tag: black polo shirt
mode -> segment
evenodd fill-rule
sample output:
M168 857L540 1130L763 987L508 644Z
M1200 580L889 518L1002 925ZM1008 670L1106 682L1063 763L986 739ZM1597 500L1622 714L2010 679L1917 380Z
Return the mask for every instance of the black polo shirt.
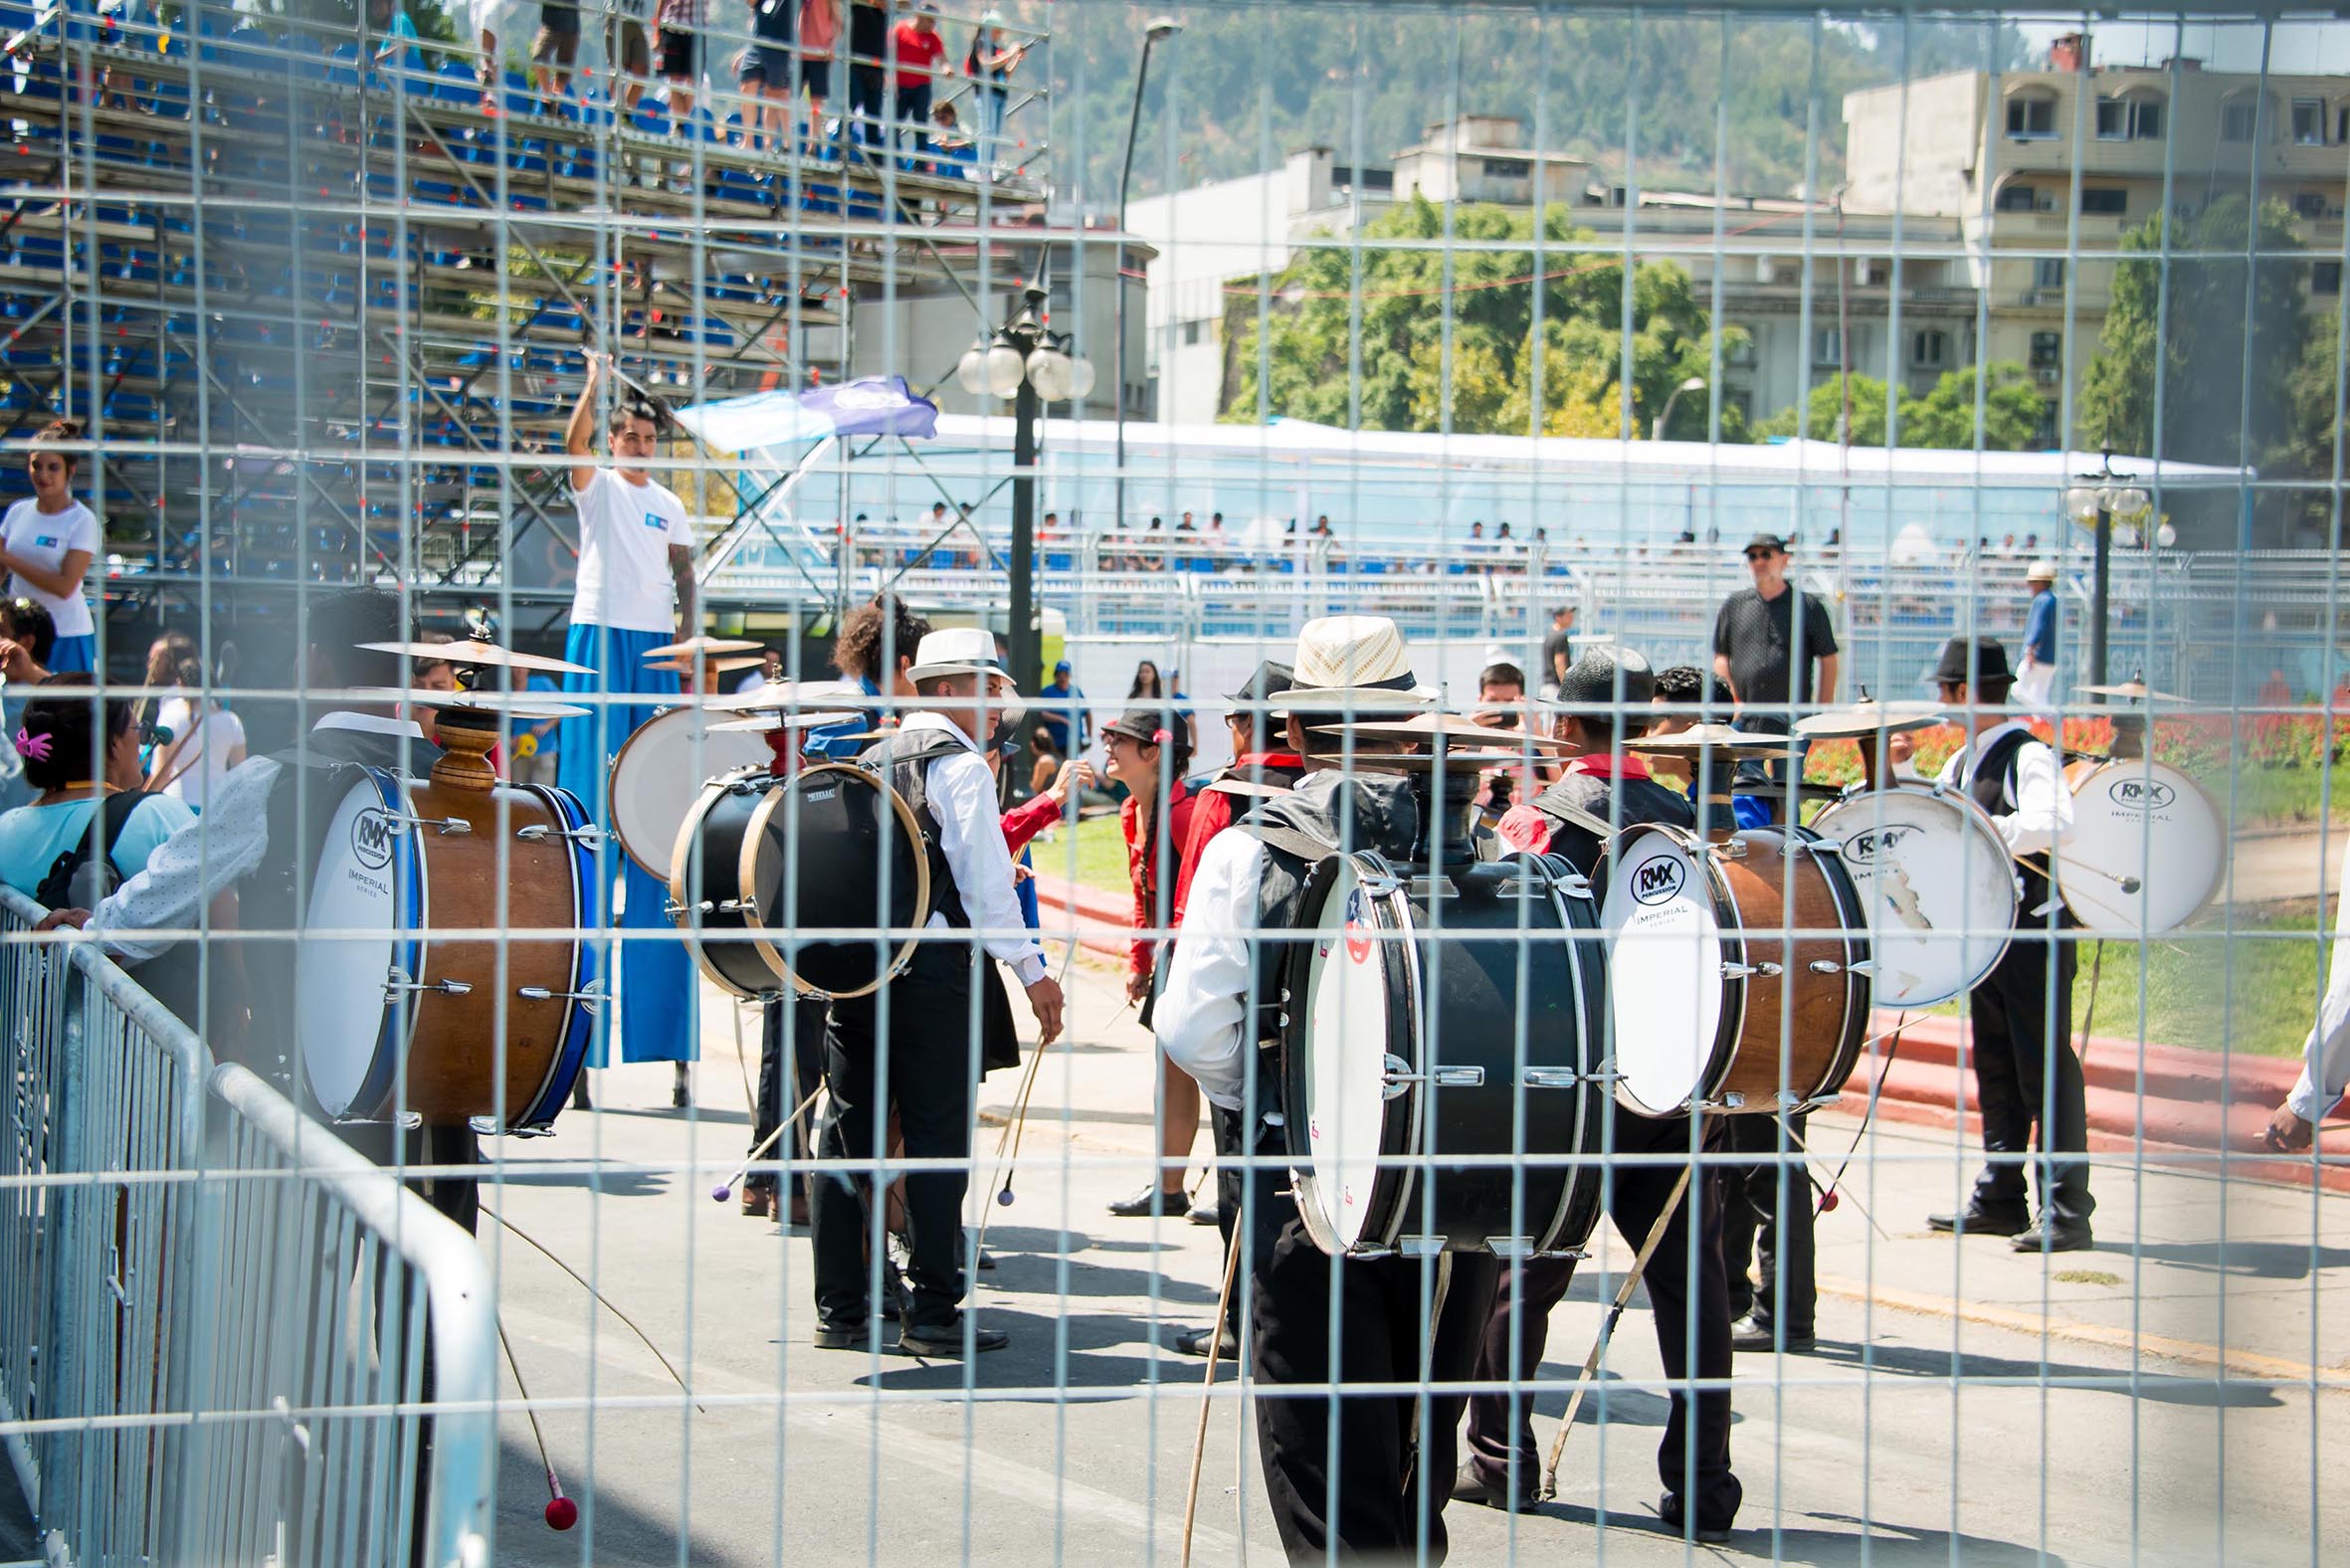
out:
M1713 637L1714 654L1728 658L1732 681L1741 705L1782 705L1790 701L1790 673L1793 669L1793 701L1808 701L1812 693L1814 660L1836 655L1839 650L1829 611L1820 597L1789 586L1768 602L1751 586L1729 595L1718 614Z

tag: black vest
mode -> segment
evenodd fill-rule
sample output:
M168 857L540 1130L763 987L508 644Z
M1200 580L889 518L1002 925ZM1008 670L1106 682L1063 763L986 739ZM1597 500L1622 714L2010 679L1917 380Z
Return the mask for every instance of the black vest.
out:
M2007 733L1975 759L1968 794L1985 813L1997 818L2012 815L2018 805L2017 782L2020 755L2025 746L2041 742L2027 730L2019 728ZM2021 860L2015 865L2023 884L2023 899L2019 915L2019 926L2045 925L2046 914L2035 914L2051 900L2051 885L2046 876ZM2060 907L2057 912L2058 925L2071 923Z

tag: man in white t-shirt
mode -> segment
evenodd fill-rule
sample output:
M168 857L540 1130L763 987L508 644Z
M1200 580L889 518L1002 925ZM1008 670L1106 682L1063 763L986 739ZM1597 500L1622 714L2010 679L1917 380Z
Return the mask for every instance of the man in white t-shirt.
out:
M692 561L693 533L683 501L643 466L658 456L667 412L650 398L626 391L612 410L606 434L613 467L596 467L592 442L597 394L610 370L607 356L590 352L586 385L566 427L570 492L578 513L580 555L566 659L592 673L565 675L565 691L589 697L590 714L563 721L558 744L558 777L599 822L608 822L607 789L613 758L630 733L679 693L677 676L647 667L647 651L690 634L698 622ZM675 939L623 943L617 1021L620 1062L669 1061L679 1063L675 1102L685 1103L686 1064L695 1059L694 973L683 944ZM653 928L674 936L665 911L667 887L619 854L616 843L602 861L621 873L623 928ZM643 693L645 702L604 706L599 699L609 693Z

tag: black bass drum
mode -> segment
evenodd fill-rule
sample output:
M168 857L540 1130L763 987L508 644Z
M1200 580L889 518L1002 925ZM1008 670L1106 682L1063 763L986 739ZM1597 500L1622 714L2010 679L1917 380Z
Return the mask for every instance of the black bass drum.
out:
M1327 857L1308 876L1287 982L1291 1008L1281 1038L1285 1134L1298 1210L1314 1243L1332 1256L1468 1250L1511 1258L1576 1251L1587 1240L1600 1211L1598 1140L1605 1089L1595 1073L1606 1027L1598 909L1590 884L1559 856L1469 865L1408 878L1373 853ZM1445 1164L1445 1156L1478 1156L1477 1164Z

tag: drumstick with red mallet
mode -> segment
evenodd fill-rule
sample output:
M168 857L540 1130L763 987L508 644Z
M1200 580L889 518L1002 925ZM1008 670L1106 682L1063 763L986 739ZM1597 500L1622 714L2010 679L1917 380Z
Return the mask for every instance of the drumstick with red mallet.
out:
M551 1495L544 1511L545 1522L555 1531L567 1531L575 1525L578 1515L578 1505L564 1493L550 1461L536 1414L530 1407L530 1396L500 1319L496 1324L499 1342L523 1404L523 1411L531 1427Z

